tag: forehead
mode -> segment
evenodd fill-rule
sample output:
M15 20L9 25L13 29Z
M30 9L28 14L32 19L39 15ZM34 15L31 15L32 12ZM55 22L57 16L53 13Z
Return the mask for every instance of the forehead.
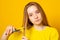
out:
M38 10L36 6L32 5L33 6L28 7L27 12L30 13L34 12L34 11Z

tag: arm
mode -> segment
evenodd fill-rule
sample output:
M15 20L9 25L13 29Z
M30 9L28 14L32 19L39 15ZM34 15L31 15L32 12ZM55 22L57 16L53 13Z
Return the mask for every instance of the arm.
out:
M8 40L9 36L11 35L14 30L15 32L15 28L11 26L8 26L3 34L1 38L1 40Z

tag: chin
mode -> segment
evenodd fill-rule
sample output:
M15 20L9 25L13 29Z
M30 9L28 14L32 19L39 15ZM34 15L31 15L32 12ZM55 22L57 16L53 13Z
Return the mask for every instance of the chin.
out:
M38 25L42 23L40 22L35 22L34 24Z

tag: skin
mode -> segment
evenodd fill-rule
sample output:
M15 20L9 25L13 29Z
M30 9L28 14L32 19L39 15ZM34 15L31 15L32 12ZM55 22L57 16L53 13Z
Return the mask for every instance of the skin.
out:
M35 28L40 28L38 27L43 26L42 21L43 19L40 12L36 6L32 5L33 6L30 6L27 10L30 21L33 23Z
M7 27L3 34L1 38L1 40L8 40L8 38L12 33L15 29L12 25L11 25L7 26Z

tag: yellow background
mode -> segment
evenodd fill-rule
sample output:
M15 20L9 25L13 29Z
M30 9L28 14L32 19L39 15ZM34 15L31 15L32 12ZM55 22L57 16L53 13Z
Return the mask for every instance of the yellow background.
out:
M37 2L41 5L45 12L49 23L52 27L55 27L58 31L60 35L60 0L0 0L0 38L3 33L5 29L8 25L13 25L17 28L20 28L21 24L22 26L23 13L24 7L27 3L32 1Z

